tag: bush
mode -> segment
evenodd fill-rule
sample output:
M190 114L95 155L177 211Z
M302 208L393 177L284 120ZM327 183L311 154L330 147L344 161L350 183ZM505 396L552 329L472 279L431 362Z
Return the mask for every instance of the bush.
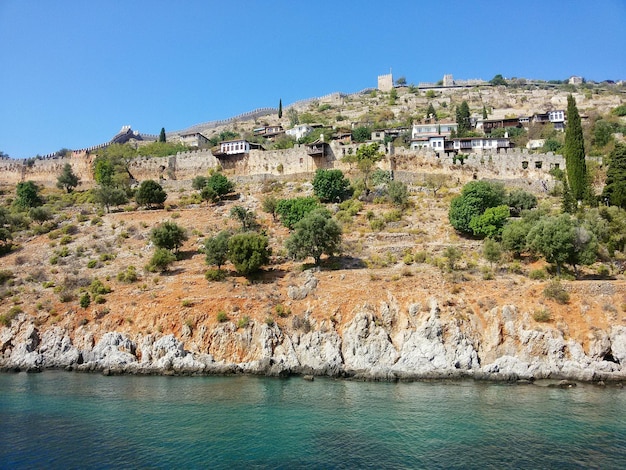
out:
M544 289L543 293L546 298L554 300L560 304L566 304L569 302L570 298L569 294L565 288L561 284L558 280L554 280L549 283Z
M528 192L521 189L515 189L510 192L507 198L506 202L510 209L511 215L516 217L520 215L523 210L529 210L535 208L537 205L537 198L532 194Z
M94 279L91 284L89 288L89 291L94 295L102 295L107 294L111 292L111 288L109 286L105 286L99 279Z
M197 176L193 178L192 183L192 188L196 190L200 190L206 186L208 179L207 177L203 176Z
M150 240L159 248L177 251L188 238L185 229L173 222L167 221L156 227L150 232Z
M153 180L144 180L136 192L135 199L138 205L144 205L149 208L154 205L161 206L167 198L167 194L159 184Z
M158 248L153 255L149 263L146 267L148 271L153 272L161 271L162 272L167 271L168 267L175 261L176 261L176 257L171 251L164 248Z
M483 181L472 181L464 186L460 195L454 198L451 202L448 216L451 224L456 230L469 234L474 233L469 224L473 217L480 216L489 208L496 207L502 205L505 199L505 192L502 184Z
M79 302L81 308L86 308L90 305L91 301L91 299L89 293L85 293L80 297Z
M408 189L405 183L395 181L391 181L387 186L387 193L391 203L397 206L401 207L405 207L408 202Z
M284 318L288 316L291 312L289 308L285 307L281 304L279 304L275 306L275 311L277 316Z
M22 312L21 308L18 306L14 306L9 309L7 313L0 315L0 324L6 327L9 327L13 319Z
M126 268L126 270L122 271L117 274L117 280L124 283L131 283L136 282L138 278L137 273L135 266L131 265Z
M533 319L538 322L547 322L551 321L552 317L550 312L546 309L540 309L542 310L535 311L533 314Z
M238 272L244 275L248 275L257 271L265 264L269 263L270 250L268 246L268 237L252 232L233 235L228 241L229 259L234 265Z
M3 285L14 278L15 276L13 272L9 270L0 270L0 285Z
M534 269L536 270L531 270L529 273L529 278L535 280L544 280L548 277L547 273L545 269Z
M250 319L249 316L246 315L238 320L237 324L237 328L244 328L248 327L250 323Z
M210 282L219 282L224 280L227 276L227 272L220 269L210 269L206 271L205 275L205 279Z
M307 214L320 206L316 198L310 197L298 197L300 198L284 199L279 200L276 208L276 212L279 216L282 224L292 230L296 223L300 221Z
M220 173L215 173L207 179L205 186L213 190L221 198L234 190L234 184L226 177Z
M318 209L308 214L300 221L296 224L294 233L286 240L285 245L288 251L289 255L298 260L302 260L309 256L313 257L316 265L320 264L322 254L326 254L332 256L338 252L341 244L342 236L342 232L339 226L331 217L329 212L324 209Z
M218 266L218 270L220 270L222 265L228 260L228 241L231 235L226 231L221 231L217 236L206 239L204 243L204 249L206 257L205 260L208 265L214 265Z
M229 320L229 318L226 312L222 310L218 311L218 312L216 317L218 322L223 323Z

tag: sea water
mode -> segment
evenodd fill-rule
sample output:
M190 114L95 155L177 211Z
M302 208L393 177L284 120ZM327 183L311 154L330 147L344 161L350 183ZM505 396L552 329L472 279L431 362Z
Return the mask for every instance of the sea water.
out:
M471 381L452 382L378 383L320 379L310 382L300 378L276 379L243 376L225 377L172 377L110 376L62 372L47 372L39 374L0 374L0 467L5 468L332 468L604 468L626 468L626 389L583 385L567 390L546 387L479 383Z

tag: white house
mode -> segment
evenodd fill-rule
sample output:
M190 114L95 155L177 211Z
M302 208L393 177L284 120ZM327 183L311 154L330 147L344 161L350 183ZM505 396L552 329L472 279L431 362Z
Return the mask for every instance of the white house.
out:
M456 138L452 139L453 144L452 148L456 151L473 151L471 152L486 150L497 150L503 148L508 148L511 146L509 138L491 138L469 137L467 138Z
M242 138L238 140L226 141L220 143L220 153L229 155L242 154L249 153L250 149L250 143Z
M308 135L313 131L313 127L307 124L300 124L295 126L291 129L285 131L286 135L290 136L298 140Z
M426 148L431 148L435 150L444 150L446 138L450 136L452 131L456 132L458 128L458 124L449 122L440 123L436 123L418 124L414 124L412 129L411 140L411 149Z
M549 121L553 123L555 129L560 130L564 130L566 121L566 114L564 110L556 110L548 112L548 117Z

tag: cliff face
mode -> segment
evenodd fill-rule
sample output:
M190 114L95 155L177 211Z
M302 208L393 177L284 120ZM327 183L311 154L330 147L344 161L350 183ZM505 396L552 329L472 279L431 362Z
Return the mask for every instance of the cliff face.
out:
M40 328L24 314L0 332L0 368L7 370L39 370L47 368L64 368L82 371L102 371L109 373L150 374L154 373L199 374L247 373L276 376L303 374L351 377L378 380L469 377L494 380L538 379L545 378L590 381L617 381L626 380L626 326L615 326L594 330L585 345L554 326L537 326L514 305L495 307L479 314L465 313L461 315L449 309L442 310L436 297L429 299L427 308L414 303L402 308L392 295L376 307L366 304L355 308L349 320L342 324L330 319L320 320L306 313L288 327L253 320L240 329L232 321L198 329L183 327L178 337L173 334L149 334L103 331L96 325L84 325L72 330L59 326Z

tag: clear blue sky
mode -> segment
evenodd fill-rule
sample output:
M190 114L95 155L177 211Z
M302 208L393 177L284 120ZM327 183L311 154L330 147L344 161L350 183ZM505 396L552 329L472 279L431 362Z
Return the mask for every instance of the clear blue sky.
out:
M179 130L198 123L228 117L260 107L286 105L294 101L338 91L353 92L376 85L377 76L393 69L394 77L404 76L409 83L440 80L446 72L459 79L478 78L489 80L495 75L542 79L564 79L577 74L594 81L626 79L626 0L527 0L520 2L448 0L444 1L397 0L392 2L324 0L231 0L227 1L91 0L0 0L0 150L17 159L67 148L80 148L108 141L125 124L145 133Z

